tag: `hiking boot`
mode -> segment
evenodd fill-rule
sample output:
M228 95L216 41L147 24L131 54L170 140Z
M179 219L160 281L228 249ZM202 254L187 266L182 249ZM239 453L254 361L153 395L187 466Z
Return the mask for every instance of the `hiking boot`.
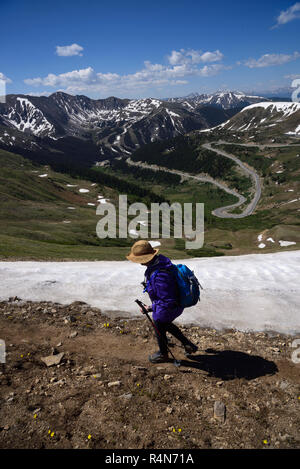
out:
M198 348L197 346L191 343L192 344L185 345L184 347L185 351L185 355L187 356L192 354L196 352L197 352Z
M149 356L149 361L152 363L160 363L167 362L169 361L168 354L163 354L159 351L157 352L156 352L152 355Z

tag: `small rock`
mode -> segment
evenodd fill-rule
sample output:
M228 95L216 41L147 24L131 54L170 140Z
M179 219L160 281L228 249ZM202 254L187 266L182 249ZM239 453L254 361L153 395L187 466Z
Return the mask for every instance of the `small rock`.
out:
M60 386L65 384L66 380L65 382L65 379L60 379L62 380L57 381L52 384L56 385L60 385Z
M125 393L119 396L119 397L124 399L129 400L133 397L133 394L131 393Z
M79 332L76 331L72 332L69 336L69 338L74 338L79 334L77 333Z
M170 375L166 374L165 376L164 374L164 380L168 380L172 378Z
M270 350L274 352L275 353L280 353L280 349L277 347L270 347Z
M108 387L120 386L121 385L121 381L113 381L115 382L110 382L108 383Z
M60 353L55 355L51 355L46 357L42 357L41 360L42 361L46 364L47 368L48 367L55 365L58 365L61 361L64 355L64 352L62 352Z
M168 414L172 414L173 410L173 408L168 406L165 410L166 413Z

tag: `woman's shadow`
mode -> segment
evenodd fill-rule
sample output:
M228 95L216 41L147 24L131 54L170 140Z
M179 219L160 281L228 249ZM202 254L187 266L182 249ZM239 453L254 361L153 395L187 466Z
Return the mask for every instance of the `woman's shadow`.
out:
M208 376L221 378L224 381L239 378L244 378L248 380L254 379L261 376L275 374L278 370L276 364L259 356L256 356L237 351L227 350L219 351L212 349L205 349L206 355L189 355L188 358L193 361L182 360L180 365L187 367L200 369L207 372Z

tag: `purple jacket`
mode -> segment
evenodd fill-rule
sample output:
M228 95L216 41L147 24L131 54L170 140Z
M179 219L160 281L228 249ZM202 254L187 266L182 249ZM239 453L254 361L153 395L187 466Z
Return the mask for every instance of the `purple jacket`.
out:
M154 262L147 267L145 274L147 285L147 291L152 302L153 316L153 320L159 320L163 322L171 322L177 317L182 314L184 308L178 306L178 294L179 294L176 280L171 272L159 271L155 274L154 273L157 269L172 270L172 263L170 259L160 254L155 258Z

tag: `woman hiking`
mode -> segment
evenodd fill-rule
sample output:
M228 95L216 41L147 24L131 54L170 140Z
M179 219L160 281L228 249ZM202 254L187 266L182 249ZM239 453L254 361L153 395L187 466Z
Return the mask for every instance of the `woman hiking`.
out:
M185 350L185 354L188 355L197 351L198 347L185 337L179 328L173 322L176 318L182 314L184 308L179 306L178 297L178 287L172 271L172 263L170 259L158 253L160 249L154 249L148 241L144 240L140 240L133 245L127 259L133 262L146 266L145 277L145 291L147 291L153 306L146 307L149 312L152 312L153 321L155 326L155 332L159 348L160 349L148 358L151 363L160 363L169 361L166 332L170 333L181 342Z

